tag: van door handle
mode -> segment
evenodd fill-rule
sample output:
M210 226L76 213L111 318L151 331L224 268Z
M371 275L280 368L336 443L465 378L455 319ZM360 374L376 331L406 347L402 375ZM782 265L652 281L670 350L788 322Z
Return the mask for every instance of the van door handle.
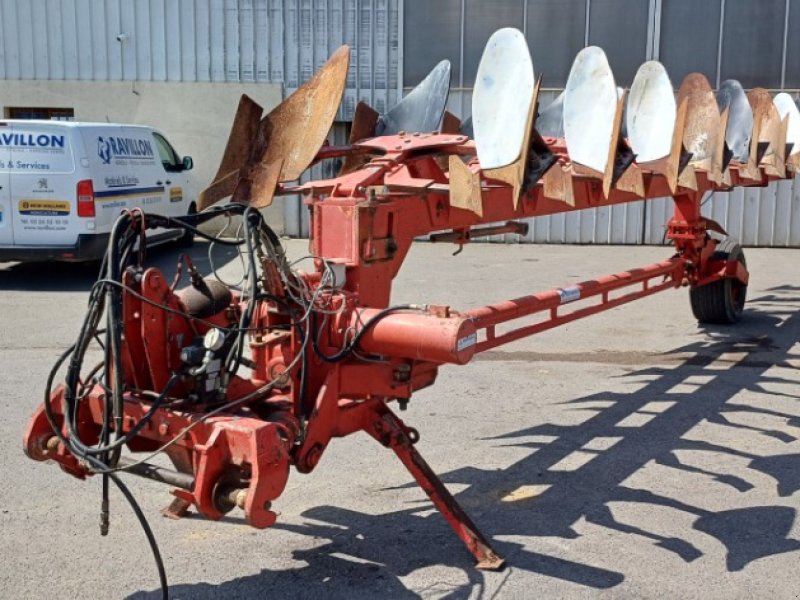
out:
M171 181L170 180L166 180L165 183L167 185L171 185Z

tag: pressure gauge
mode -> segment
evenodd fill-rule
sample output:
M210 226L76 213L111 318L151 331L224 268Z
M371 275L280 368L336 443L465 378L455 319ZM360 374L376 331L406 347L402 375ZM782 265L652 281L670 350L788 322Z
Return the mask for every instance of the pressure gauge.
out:
M224 345L225 339L225 335L222 330L216 328L212 328L205 334L203 342L204 348L210 351L217 351Z

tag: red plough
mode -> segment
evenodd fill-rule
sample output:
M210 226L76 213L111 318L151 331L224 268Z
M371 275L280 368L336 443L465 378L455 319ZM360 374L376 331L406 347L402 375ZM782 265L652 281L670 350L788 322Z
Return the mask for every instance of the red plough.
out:
M760 186L795 175L800 140L786 139L800 115L762 90L715 95L702 75L688 75L675 99L666 71L657 63L643 64L628 95L617 88L601 49L588 47L576 58L563 99L544 111L538 110L538 89L524 37L515 30L500 30L491 39L479 69L470 125L444 113L450 65L442 62L419 88L385 116L360 105L349 147L324 145L347 72L349 52L340 50L312 80L265 117L253 101L243 98L217 179L201 197L207 207L230 195L237 203L209 208L190 221L138 214L122 215L112 236L104 274L93 290L89 316L71 354L66 376L32 418L25 435L25 451L34 460L52 460L77 478L97 473L116 482L121 471L169 483L176 498L166 513L178 518L190 507L213 520L238 507L249 524L262 529L276 522L272 505L284 489L290 470L312 472L332 439L363 431L394 451L473 555L479 568L498 569L504 562L416 450L419 435L392 412L392 402L404 408L414 392L433 384L441 364L466 365L477 353L671 288L688 287L695 316L702 322L734 323L742 312L749 277L742 253L717 224L700 215L703 195L737 186ZM445 305L390 305L392 284L414 239L420 236L461 245L486 235L526 232L528 218L667 196L674 198L675 211L666 231L675 248L673 257L644 267L463 312ZM144 268L134 247L141 231L150 227L187 227L219 214L242 214L244 236L227 242L245 247L246 280L239 290L202 277L189 265L192 284L175 293L159 270ZM311 215L310 250L315 259L313 273L294 270L277 239L256 209L287 193L302 193ZM339 178L290 185L313 160L344 159ZM88 376L81 373L84 354L106 316L105 362ZM167 454L175 468L158 467L147 461L159 452ZM621 127L626 100L626 136Z

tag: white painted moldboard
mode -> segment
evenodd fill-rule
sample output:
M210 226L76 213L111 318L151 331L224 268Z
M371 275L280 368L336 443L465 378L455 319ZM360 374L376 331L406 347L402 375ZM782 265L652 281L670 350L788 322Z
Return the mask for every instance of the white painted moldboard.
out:
M669 198L634 202L608 207L596 208L528 219L529 232L525 237L514 234L493 236L487 240L493 242L608 244L665 244L666 225L673 214L673 202ZM746 246L800 247L800 179L775 182L764 188L736 188L731 192L717 192L704 199L703 215L715 220L735 239ZM466 118L471 114L471 89L456 89L451 91L447 109ZM542 90L540 97L540 108L546 107L562 90Z
M350 120L358 100L365 100L382 113L400 98L400 0L0 0L0 79L210 82L282 82L286 96L310 77L342 43L352 47L351 65L339 120Z
M489 237L487 241L494 242L608 244L642 244L644 235L645 203L640 201L609 207L595 208L527 219L529 230L527 235L508 234ZM447 110L465 119L471 115L472 89L454 89L449 96ZM540 109L546 107L561 93L560 89L541 90L539 98Z

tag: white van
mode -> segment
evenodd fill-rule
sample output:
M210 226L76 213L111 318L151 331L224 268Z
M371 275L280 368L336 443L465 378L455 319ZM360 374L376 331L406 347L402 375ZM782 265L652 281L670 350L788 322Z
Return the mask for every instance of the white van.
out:
M51 259L72 261L93 260L103 257L112 225L123 209L139 207L146 211L169 216L182 216L196 211L196 194L190 185L188 172L192 167L192 157L180 158L163 135L149 127L133 125L54 121L0 120L0 261L46 260ZM193 237L176 230L148 236L153 243L179 238L188 243Z

